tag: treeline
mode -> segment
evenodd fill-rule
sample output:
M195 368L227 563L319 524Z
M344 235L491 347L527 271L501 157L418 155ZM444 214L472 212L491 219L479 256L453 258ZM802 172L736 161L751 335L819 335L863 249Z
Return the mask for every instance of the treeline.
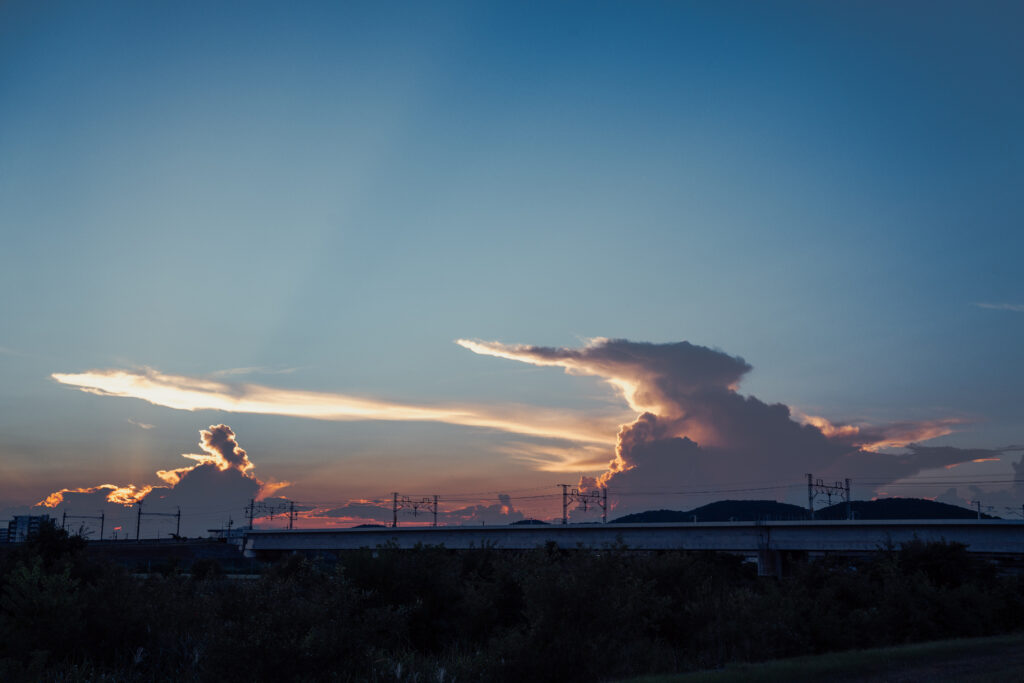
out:
M527 552L377 549L346 554L338 562L321 562L294 555L266 568L258 580L227 579L213 560L198 561L189 577L173 572L141 578L82 554L82 542L49 528L40 538L0 558L0 680L107 680L512 681L602 681L642 674L714 667L730 661L755 660L950 637L987 635L1024 628L1024 578L1001 575L957 545L911 543L856 562L846 559L799 564L782 580L757 578L754 568L727 554L632 553L622 549L562 551L549 547Z

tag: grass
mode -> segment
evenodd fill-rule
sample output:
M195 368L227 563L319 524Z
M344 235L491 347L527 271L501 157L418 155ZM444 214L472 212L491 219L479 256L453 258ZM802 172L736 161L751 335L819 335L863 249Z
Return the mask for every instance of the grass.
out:
M831 681L879 681L902 682L920 681L939 682L991 683L1024 681L1024 633L991 637L948 640L894 647L844 652L756 663L733 664L717 670L631 679L631 683L751 683L780 681L795 682L805 681L819 683L825 676Z

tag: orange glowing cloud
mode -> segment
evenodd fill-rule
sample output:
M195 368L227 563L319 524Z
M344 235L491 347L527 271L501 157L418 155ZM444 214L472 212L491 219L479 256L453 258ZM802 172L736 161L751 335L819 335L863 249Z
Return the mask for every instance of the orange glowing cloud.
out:
M982 458L976 458L969 461L972 463L997 462L1001 461L1001 457L984 457ZM959 462L945 465L945 469L953 469L964 463Z
M966 422L958 418L946 418L934 420L896 422L883 425L865 425L835 424L823 417L804 414L793 410L793 416L804 424L813 425L831 440L843 442L866 451L877 452L892 448L904 448L912 444L926 441L953 433L955 426Z
M167 470L158 470L156 474L167 486L144 485L138 486L131 484L123 486L107 484L84 488L65 488L50 494L35 505L54 508L64 503L66 494L92 494L108 492L104 499L108 502L128 506L141 502L151 493L158 491L163 495L171 492L191 475L232 470L244 481L253 488L256 499L262 499L287 486L290 482L263 482L256 478L252 472L254 466L247 453L237 442L235 434L228 425L220 424L201 431L199 444L202 454L181 454L186 458L197 462L193 465Z
M586 445L563 447L515 442L500 446L498 450L508 455L513 459L530 464L537 470L547 472L557 472L578 473L584 471L592 471L605 468L613 451L609 446Z
M852 425L835 425L824 417L801 414L794 410L792 412L795 417L804 424L808 424L814 426L824 435L830 438L855 438L860 432L860 428Z
M65 495L71 493L92 494L104 491L109 491L105 498L109 502L129 506L134 504L141 500L153 490L154 486L147 486L137 487L133 485L119 486L112 484L102 484L94 487L80 488L67 488L51 493L44 499L35 504L43 507L54 508L60 505L64 500Z
M95 395L135 398L160 406L181 410L214 410L228 412L276 415L335 421L377 420L438 422L473 427L481 427L531 436L588 443L607 443L615 432L616 419L596 419L564 411L518 406L498 406L491 409L423 406L381 401L342 394L273 388L254 384L232 384L200 378L167 374L148 368L137 371L115 370L98 370L81 373L56 373L51 376L57 381ZM200 462L212 462L208 455L186 455ZM174 477L174 470L160 476Z

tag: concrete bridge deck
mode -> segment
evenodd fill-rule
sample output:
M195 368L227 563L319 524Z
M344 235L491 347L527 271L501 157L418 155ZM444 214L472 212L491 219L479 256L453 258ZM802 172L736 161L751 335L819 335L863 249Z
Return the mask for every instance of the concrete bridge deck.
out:
M270 556L289 551L326 552L373 548L387 544L400 548L412 548L418 545L463 549L489 547L500 549L531 549L551 542L564 549L605 547L623 544L633 550L700 550L736 553L764 558L766 553L863 553L914 540L955 542L967 545L969 552L1001 556L1024 556L1024 522L1001 520L825 520L814 521L716 522L582 525L464 526L297 530L257 530L246 532L242 550L250 557Z

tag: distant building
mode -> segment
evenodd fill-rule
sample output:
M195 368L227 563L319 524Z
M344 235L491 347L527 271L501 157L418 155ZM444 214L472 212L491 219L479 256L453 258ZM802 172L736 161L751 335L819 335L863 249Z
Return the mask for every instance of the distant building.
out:
M8 543L8 527L0 527L0 543Z
M8 524L6 532L6 541L12 543L19 543L27 541L38 534L42 525L51 522L50 515L19 515L14 517Z

